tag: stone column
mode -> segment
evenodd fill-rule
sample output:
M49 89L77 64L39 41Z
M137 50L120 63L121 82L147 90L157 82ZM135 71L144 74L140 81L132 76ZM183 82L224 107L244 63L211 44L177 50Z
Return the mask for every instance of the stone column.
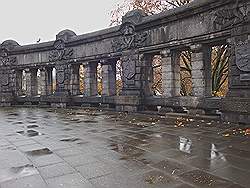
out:
M15 71L16 79L16 96L21 96L23 94L22 91L22 79L23 71L21 70L17 70Z
M85 75L86 73L85 80L85 92L86 96L96 96L97 94L97 62L88 62L86 66L86 70Z
M152 67L153 57L155 55L149 54L142 54L144 55L140 55L141 69L141 78L137 78L140 79L141 79L142 85L143 95L146 96L150 96L154 95L153 92L152 88L154 76L153 73L153 65Z
M162 82L163 96L166 97L172 97L179 96L180 94L180 63L179 59L180 57L180 53L177 51L164 50L161 52L162 58Z
M56 90L55 94L57 95L66 96L64 95L69 95L70 89L70 65L66 64L66 62L61 62L61 64L56 65Z
M79 95L80 93L80 78L79 71L80 65L78 64L76 65L71 65L71 77L70 81L71 93L73 95Z
M208 97L212 95L212 88L211 69L211 48L197 44L199 45L195 45L191 46L192 54L191 54L192 74L193 91L193 95L199 97Z
M52 74L53 68L49 67L47 68L45 68L46 83L46 93L47 95L51 95L53 93L52 89L53 91L53 76Z
M116 95L116 63L115 61L111 62L113 61L107 62L109 61L103 61L102 64L102 80L103 78L102 87L102 95L107 96L112 96Z
M47 95L47 89L46 84L47 86L46 76L46 72L45 68L41 69L40 70L40 74L39 83L39 87L40 95Z
M34 96L38 95L38 86L37 73L37 69L28 69L24 70L26 71L26 82L27 92L27 96Z

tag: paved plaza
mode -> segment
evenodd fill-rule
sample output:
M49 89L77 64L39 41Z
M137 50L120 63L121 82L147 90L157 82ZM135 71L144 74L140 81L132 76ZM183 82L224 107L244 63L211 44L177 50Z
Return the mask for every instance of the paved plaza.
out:
M250 187L250 148L249 131L250 125L238 125L218 122L214 120L209 120L144 115L140 114L131 114L80 109L76 110L64 109L59 110L51 109L23 108L1 108L0 113L0 188L55 188L59 187L66 188L163 188L233 188Z

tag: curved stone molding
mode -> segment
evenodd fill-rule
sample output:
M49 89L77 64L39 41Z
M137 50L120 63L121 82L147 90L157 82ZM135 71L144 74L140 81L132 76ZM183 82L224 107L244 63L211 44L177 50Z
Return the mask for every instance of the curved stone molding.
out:
M216 30L226 29L242 23L245 21L246 21L248 12L247 4L246 3L241 6L239 6L239 4L238 0L237 1L235 4L235 5L228 6L227 8L224 7L223 9L219 10L215 13L214 28Z
M122 21L122 23L126 23L139 24L141 22L142 22L143 17L148 16L141 10L137 10L139 9L130 11L123 16Z
M114 40L112 46L115 52L116 51L120 51L132 49L144 46L147 38L147 33L145 32L140 33L136 33L134 25L130 23L126 23L122 25L120 30L121 34L121 37L117 39Z
M52 50L49 54L49 61L52 62L63 60L70 59L72 57L73 53L73 49L71 48L67 48L66 49L64 40L60 39L59 39L55 41L53 47L54 45L54 50Z
M71 30L65 29L67 30L64 30L60 32L56 35L56 39L58 40L59 39L63 39L61 40L67 41L76 36L78 35L74 34L76 33Z
M16 41L12 40L8 40L4 41L1 45L0 44L1 48L4 48L10 51L11 50L12 50L16 47L20 46Z

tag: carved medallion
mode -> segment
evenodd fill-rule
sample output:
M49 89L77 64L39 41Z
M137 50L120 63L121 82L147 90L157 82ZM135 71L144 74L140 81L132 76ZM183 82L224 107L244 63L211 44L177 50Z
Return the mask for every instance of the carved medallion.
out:
M116 39L112 42L112 44L114 51L120 51L132 49L140 47L142 47L147 38L147 34L146 32L140 33L136 33L135 31L135 27L133 24L129 23L124 23L126 24L123 24L120 31L122 36L120 38Z
M238 68L242 71L246 72L250 72L250 43L246 43L246 44L237 45L235 49L236 53L236 64Z
M65 80L65 78L64 71L61 71L57 72L57 81L59 84L63 84Z
M9 84L9 75L7 74L3 74L1 78L1 82L3 86L8 86Z
M65 45L64 41L61 39L59 39L54 42L54 49L56 50L51 51L49 55L49 61L52 62L63 60L70 59L73 54L73 49L71 48L66 48Z

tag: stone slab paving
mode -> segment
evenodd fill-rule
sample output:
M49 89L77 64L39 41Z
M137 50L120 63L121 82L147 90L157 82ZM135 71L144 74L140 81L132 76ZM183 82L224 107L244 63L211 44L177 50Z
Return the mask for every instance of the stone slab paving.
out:
M63 109L59 110L28 108L1 108L0 113L0 188L55 188L59 187L66 188L183 188L247 188L250 184L250 148L249 131L250 125L240 125L218 122L211 120L198 120L186 118L177 118L165 116L154 116L138 114L131 114L90 110L83 109L79 110Z

